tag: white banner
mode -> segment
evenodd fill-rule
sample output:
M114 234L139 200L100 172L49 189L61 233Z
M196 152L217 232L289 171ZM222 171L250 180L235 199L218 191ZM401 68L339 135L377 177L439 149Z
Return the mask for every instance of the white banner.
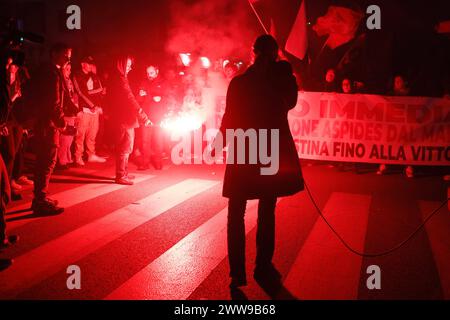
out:
M424 97L395 97L361 94L346 94L311 92L300 92L297 105L289 114L289 122L300 158L307 159L373 163L423 165L450 165L450 100Z

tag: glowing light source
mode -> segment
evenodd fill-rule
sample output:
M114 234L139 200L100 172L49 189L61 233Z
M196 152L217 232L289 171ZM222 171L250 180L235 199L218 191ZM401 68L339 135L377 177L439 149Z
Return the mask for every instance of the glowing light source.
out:
M169 117L161 121L160 127L173 133L181 135L201 128L203 122L203 118L198 114L194 112L180 112L179 114L173 117Z
M155 102L160 102L161 100L161 96L154 96L153 99Z
M210 68L211 64L211 63L209 59L210 58L204 57L200 57L200 60L202 64L203 68L207 69Z
M183 65L186 67L188 67L189 66L191 62L190 53L180 53L179 56Z

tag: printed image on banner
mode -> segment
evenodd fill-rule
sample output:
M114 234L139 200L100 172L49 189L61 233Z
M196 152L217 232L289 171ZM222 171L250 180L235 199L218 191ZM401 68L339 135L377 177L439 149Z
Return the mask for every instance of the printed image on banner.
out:
M314 92L299 92L297 106L289 112L289 120L290 126L298 151L299 157L304 159L374 163L420 165L450 165L450 100L426 97L397 97L362 94L345 94Z

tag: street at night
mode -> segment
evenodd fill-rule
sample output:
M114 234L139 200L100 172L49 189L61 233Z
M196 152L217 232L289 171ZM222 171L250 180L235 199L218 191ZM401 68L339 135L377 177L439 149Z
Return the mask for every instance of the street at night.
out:
M450 217L447 205L438 211L412 239L397 250L383 257L363 258L348 251L321 219L305 191L293 196L280 199L276 211L276 250L274 264L282 274L283 288L262 288L252 279L243 291L230 293L226 245L226 223L227 201L221 196L223 165L169 165L163 170L134 171L136 184L130 187L113 184L113 170L104 169L104 165L91 165L82 169L72 169L63 174L55 173L52 178L51 193L66 210L59 216L37 217L29 210L31 193L25 192L24 199L8 208L6 219L9 231L20 236L22 241L0 256L15 258L12 267L0 273L0 298L7 299L223 299L348 299L449 299L450 237ZM384 176L375 175L375 167L347 165L343 168L332 168L320 163L310 165L306 162L303 166L305 180L319 207L346 242L356 250L370 254L385 251L405 240L447 197L447 186L440 176L428 173L411 180L399 172ZM251 276L255 257L256 203L249 201L246 214L247 272ZM66 269L72 265L80 266L82 290L68 290L66 283L69 276ZM381 290L369 290L366 284L368 278L367 267L377 265L381 270Z
M418 317L424 311L427 319L450 301L450 4L448 0L86 0L0 0L0 317L20 318L22 312L33 312L33 317L48 316L109 319L109 314L125 319L190 320L207 319L256 320L290 320L329 315L385 316L395 308Z

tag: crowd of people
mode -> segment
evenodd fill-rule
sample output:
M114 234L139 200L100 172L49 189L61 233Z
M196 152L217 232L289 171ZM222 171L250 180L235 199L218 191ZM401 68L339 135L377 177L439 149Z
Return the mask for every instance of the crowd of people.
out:
M56 215L64 211L57 201L48 197L48 189L51 176L54 170L66 171L73 167L83 167L87 163L105 163L109 154L114 153L116 168L115 183L132 186L134 177L129 174L128 164L131 153L139 170L146 170L153 166L157 171L162 169L164 152L168 152L166 135L160 124L164 117L177 112L177 108L190 105L198 105L201 99L195 77L191 74L170 69L162 75L157 64L148 64L139 81L130 81L129 75L135 61L130 55L120 55L113 59L115 64L98 75L96 62L91 55L82 56L75 64L72 58L72 48L64 44L55 44L50 51L50 63L41 65L31 76L16 50L8 50L2 57L1 63L0 96L0 166L1 170L0 247L6 247L18 240L15 236L6 236L5 214L7 204L11 201L22 199L21 193L25 186L34 186L34 195L31 208L35 215ZM25 157L35 155L33 169L33 179L28 178L24 170ZM222 76L229 81L237 71L234 64L223 65Z
M73 166L82 168L87 162L105 163L108 155L114 153L116 168L115 182L124 185L133 185L133 179L128 170L129 155L133 154L138 170L147 170L152 166L157 170L162 170L164 153L170 152L167 136L160 124L167 115L176 113L181 108L194 108L201 104L201 90L198 85L198 75L193 75L189 71L170 68L161 74L160 69L156 63L148 63L138 81L130 81L129 75L135 60L129 55L116 56L113 67L98 74L96 60L90 55L81 56L74 64L72 57L72 48L63 44L56 44L50 50L50 63L31 75L15 51L10 51L3 55L1 62L0 95L0 153L1 183L0 246L4 247L16 241L17 237L6 237L4 215L8 201L21 200L21 192L24 186L34 185L34 196L31 209L36 215L53 215L63 212L57 201L48 197L48 187L53 169L64 171ZM322 86L319 91L349 94L366 92L364 83L339 74L335 69L328 69L324 75ZM410 95L408 80L404 75L396 74L386 95L406 96ZM221 65L221 76L227 85L244 64L226 60ZM35 155L33 180L29 179L24 173L25 156L31 138L35 143L31 146ZM385 174L391 167L381 163L376 174ZM414 177L414 167L407 166L404 173L409 177ZM207 80L202 84L208 86Z
M338 72L334 69L330 67L325 74L321 86L320 91L325 92L331 92L347 94L366 93L371 93L367 91L363 82L354 80L346 75L338 75ZM385 94L389 96L412 96L411 91L407 77L404 75L400 73L393 75L392 80L386 86ZM404 167L405 176L409 178L414 178L416 169L412 166L409 165ZM379 175L387 174L392 166L381 163L378 168L377 173ZM450 99L450 91L446 90L443 95L443 98ZM328 166L333 167L333 163ZM446 176L447 181L450 177Z

